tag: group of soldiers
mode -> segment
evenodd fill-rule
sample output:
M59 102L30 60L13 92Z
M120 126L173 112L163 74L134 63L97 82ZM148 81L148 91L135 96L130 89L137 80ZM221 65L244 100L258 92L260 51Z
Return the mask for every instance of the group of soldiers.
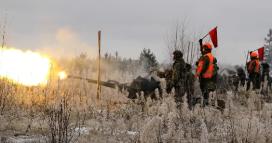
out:
M238 91L238 88L239 86L244 87L246 86L246 91L248 91L251 89L257 91L271 90L271 82L272 82L271 78L269 74L270 70L270 68L269 64L265 62L261 62L258 56L258 53L256 52L251 52L249 53L250 57L250 61L247 62L245 67L248 75L248 78L246 78L246 73L242 67L236 66L236 73L238 74L233 74L229 80L230 80L229 84L233 84L234 88L234 91ZM266 82L266 87L264 87L264 86Z
M210 93L215 91L217 86L219 77L218 73L219 69L217 63L217 59L213 56L212 52L213 46L208 42L203 44L200 39L201 55L196 64L196 70L193 74L191 65L185 62L183 58L183 53L179 50L175 50L173 53L173 64L171 70L166 70L163 75L160 73L159 77L164 77L166 80L166 90L169 94L174 87L175 92L174 95L178 108L183 102L183 97L186 93L189 108L191 109L196 102L194 97L193 99L194 89L194 80L198 79L200 87L202 94L202 106L204 107L210 104L209 99ZM269 76L269 65L266 63L260 63L257 52L250 52L250 61L246 63L246 68L248 76L248 79L243 68L237 67L232 83L235 88L233 89L237 91L239 86L246 86L247 91L251 89L254 90L260 89L262 87L265 80L270 81ZM269 81L268 84L272 84Z
M202 44L202 40L200 40L201 48L201 54L202 54L198 61L196 62L196 66L197 66L195 74L193 74L192 70L192 66L184 61L183 57L183 53L179 50L175 50L173 53L173 58L174 62L171 70L166 70L165 75L158 75L161 77L165 77L166 79L167 85L166 90L169 94L171 92L174 87L175 91L175 100L177 104L178 108L179 107L183 101L183 97L186 93L187 97L187 100L189 108L191 109L197 99L193 98L194 90L194 83L195 79L199 78L200 87L203 97L203 106L209 105L209 93L215 91L216 87L216 78L218 69L217 62L216 58L212 55L212 46L210 43L206 43Z
M247 62L246 67L248 73L247 90L247 92L251 88L254 90L260 90L261 88L263 89L265 81L267 81L267 88L271 87L271 79L269 75L270 70L268 69L270 68L268 63L262 62L264 63L261 63L258 57L258 53L256 52L250 52L250 60L251 61ZM252 88L251 86L252 84Z

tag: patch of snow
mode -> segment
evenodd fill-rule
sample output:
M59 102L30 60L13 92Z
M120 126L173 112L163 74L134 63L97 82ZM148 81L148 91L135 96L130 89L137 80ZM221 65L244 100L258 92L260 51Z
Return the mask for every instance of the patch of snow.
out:
M90 128L84 127L80 127L82 128L77 127L76 129L75 127L75 132L82 134L87 135L89 134Z
M133 135L137 135L137 132L133 131L127 131L127 134L135 136Z

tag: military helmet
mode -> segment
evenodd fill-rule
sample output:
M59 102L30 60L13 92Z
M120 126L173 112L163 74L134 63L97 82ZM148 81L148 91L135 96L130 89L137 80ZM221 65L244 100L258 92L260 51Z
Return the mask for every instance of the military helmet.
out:
M255 58L259 57L258 56L258 53L255 51L250 53L250 57Z
M181 58L183 57L183 53L179 50L175 50L173 53L174 57Z
M212 45L208 42L203 44L203 48L207 50L212 50Z

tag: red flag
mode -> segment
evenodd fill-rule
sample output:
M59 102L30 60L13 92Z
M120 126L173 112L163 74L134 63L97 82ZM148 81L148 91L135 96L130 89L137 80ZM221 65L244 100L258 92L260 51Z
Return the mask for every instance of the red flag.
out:
M258 49L258 53L259 59L261 62L264 58L264 47L262 47Z
M216 27L212 29L209 33L211 40L215 48L218 46L217 32L217 27Z

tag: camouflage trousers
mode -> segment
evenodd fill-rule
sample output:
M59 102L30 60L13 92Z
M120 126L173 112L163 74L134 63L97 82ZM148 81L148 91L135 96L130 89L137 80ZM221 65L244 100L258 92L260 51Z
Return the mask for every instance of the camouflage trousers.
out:
M187 100L187 102L190 109L191 109L193 103L192 102L192 94L190 94L187 92L186 91L185 87L183 86L179 86L175 87L175 96L174 96L176 104L177 104L177 108L180 108L181 104L185 101L183 101L183 96L184 98L185 93L188 93L186 94Z
M253 90L258 89L260 89L261 79L260 74L254 73L250 74L249 73L249 78L247 82L247 92L250 88L252 83L253 87Z
M174 98L178 108L179 106L180 108L182 101L183 103L183 99L182 99L185 93L185 91L183 87L181 86L176 86L174 87L175 89L175 93Z
M209 93L215 91L216 87L216 84L214 80L212 79L205 79L203 78L199 80L200 84L200 88L202 93L203 98L203 102L204 106L210 104L208 103L209 99Z

